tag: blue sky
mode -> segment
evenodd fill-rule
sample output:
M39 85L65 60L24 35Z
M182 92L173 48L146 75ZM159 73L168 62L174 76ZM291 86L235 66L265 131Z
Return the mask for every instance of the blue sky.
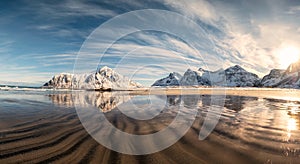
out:
M76 0L56 1L2 0L0 6L0 84L10 84L41 85L55 74L62 72L73 72L75 61L83 43L94 30L105 22L122 14L132 11L144 9L157 9L171 11L179 14L196 23L203 31L200 37L181 38L173 34L152 30L141 30L125 36L117 40L107 49L106 54L92 54L96 65L102 66L107 65L115 69L122 74L131 77L135 80L147 85L172 71L183 73L189 67L196 69L202 67L212 70L228 67L237 64L261 76L267 73L271 68L284 68L288 65L281 60L291 58L287 50L300 48L300 7L300 1L294 0L251 0L214 0L208 1L204 0L178 1L169 0L151 1L140 1L136 0L130 1L80 1ZM179 31L195 32L189 30L192 26L187 23L182 26L179 21L178 26L171 26ZM160 20L150 20L154 18L150 17L146 18L158 26L165 23ZM90 46L97 48L106 45L100 42ZM119 31L113 31L100 38L105 38ZM87 72L94 71L89 68L80 71ZM199 36L196 29L195 36ZM82 53L80 58L85 58ZM186 41L190 40L193 44Z

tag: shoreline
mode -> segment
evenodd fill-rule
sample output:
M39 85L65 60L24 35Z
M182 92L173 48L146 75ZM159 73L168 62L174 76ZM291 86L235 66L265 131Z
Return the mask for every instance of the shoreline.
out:
M257 97L262 98L266 98L283 99L293 101L300 101L300 89L288 88L267 88L245 87L202 87L192 86L190 87L156 87L140 88L124 90L87 90L65 89L54 89L32 88L16 88L0 89L0 91L38 91L40 90L46 92L104 92L110 92L120 94L126 94L134 96L137 95L223 95L242 96Z
M294 89L269 88L227 88L223 87L225 88L151 88L142 90L138 90L128 91L130 96L131 95L222 95L243 96L269 98L281 99L285 99L293 101L300 101L300 90Z

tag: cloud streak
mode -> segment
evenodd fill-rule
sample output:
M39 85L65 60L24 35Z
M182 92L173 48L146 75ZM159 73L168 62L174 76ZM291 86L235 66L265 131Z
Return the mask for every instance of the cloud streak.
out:
M119 72L129 76L138 68L140 69L134 78L148 84L158 77L164 76L173 71L183 73L189 66L195 69L202 67L212 70L223 68L238 64L262 76L273 68L282 68L278 54L278 49L285 45L292 45L300 48L300 22L296 21L300 14L300 2L278 1L261 1L257 0L251 1L242 0L237 2L204 0L173 1L169 0L148 2L134 1L120 1L116 2L106 1L76 1L66 0L55 3L42 1L33 3L30 1L24 0L24 6L20 7L13 6L15 13L9 13L0 18L0 33L6 34L1 39L0 48L2 71L1 79L7 79L12 80L16 79L31 80L22 75L26 73L35 78L30 79L35 81L40 78L44 79L46 75L62 72L72 72L76 60L89 61L90 65L107 65L111 67L118 67ZM76 56L81 44L96 27L118 14L133 10L151 8L164 9L179 13L197 24L205 32L205 37L198 34L189 35L188 41L173 35L155 31L140 31L124 36L112 44L105 41L131 27L122 26L127 22L120 22L115 29L108 29L104 31L105 35L98 39L102 42L87 45L95 50L105 47L110 47L105 55L100 52L83 52L81 56ZM187 30L185 26L190 28L194 26L187 24L182 26L182 21L178 20L178 27L173 24L171 28L181 31ZM152 20L153 25L160 26L165 24L157 20ZM99 64L101 55L105 56ZM135 19L143 19L137 15ZM97 70L92 70L81 70L88 72ZM14 28L19 31L9 31ZM19 21L21 17L26 19ZM38 43L42 43L41 48ZM32 44L28 44L29 40Z

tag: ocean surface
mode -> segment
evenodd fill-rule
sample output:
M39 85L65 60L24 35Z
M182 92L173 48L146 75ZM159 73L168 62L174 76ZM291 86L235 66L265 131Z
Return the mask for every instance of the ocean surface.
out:
M256 97L249 96L227 95L221 96L222 100L220 117L215 116L219 113L210 110L214 99L219 97L204 94L190 95L132 95L119 92L56 91L43 89L26 88L0 89L0 163L36 163L40 162L49 163L300 163L300 102L296 99L276 99L262 96ZM99 143L94 133L105 136L112 136L116 133L105 128L104 117L114 127L129 134L144 135L156 133L168 127L177 117L180 110L186 118L177 124L191 123L189 128L179 140L170 146L160 151L145 155L130 155L111 150ZM208 119L212 120L218 118L218 122L211 133L203 140L199 140L199 131L205 126L204 121ZM120 144L127 141L123 138L111 138ZM164 135L161 140L171 138L174 134ZM152 147L151 143L146 144L141 147ZM286 89L281 92L288 92ZM91 125L87 124L93 121Z

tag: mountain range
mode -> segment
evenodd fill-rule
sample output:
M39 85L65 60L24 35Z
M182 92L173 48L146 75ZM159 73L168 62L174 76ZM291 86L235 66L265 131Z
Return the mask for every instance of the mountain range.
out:
M176 72L171 72L168 76L156 81L152 84L153 87L180 86L212 86L235 87L262 87L295 88L300 88L300 60L291 64L286 70L276 69L272 69L268 75L266 75L261 79L255 74L248 71L238 65L233 66L226 69L220 69L216 71L211 71L200 68L196 70L187 69L185 73L182 75ZM53 76L54 77L42 86L45 87L61 89L72 89L111 90L127 90L139 88L142 88L143 86L116 72L112 69L106 66L94 73L84 74L77 74L63 73Z
M178 73L174 72L169 74L170 75L166 77L158 80L151 86L213 86L236 87L267 87L290 88L300 88L300 60L291 64L286 70L276 69L272 69L268 75L265 75L261 80L256 74L246 71L245 69L238 65L233 66L228 68L224 70L220 69L216 71L211 71L200 68L198 70L194 70L188 69L182 76Z

